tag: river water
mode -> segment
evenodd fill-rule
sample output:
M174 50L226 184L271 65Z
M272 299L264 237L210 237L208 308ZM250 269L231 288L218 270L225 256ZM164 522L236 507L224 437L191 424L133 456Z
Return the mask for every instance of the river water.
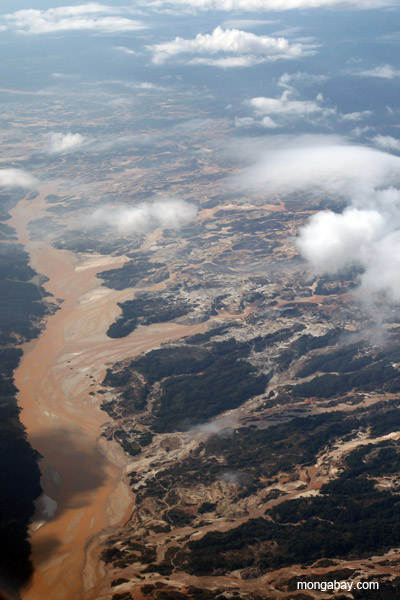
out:
M38 339L25 345L24 354L15 376L22 422L26 429L29 442L41 455L42 486L45 496L40 502L42 506L31 529L34 575L29 585L22 592L22 600L41 600L49 598L60 600L95 600L95 588L103 574L99 553L99 536L104 529L110 531L128 518L131 512L133 499L125 480L125 472L129 470L127 458L118 444L106 441L100 436L102 425L111 418L99 408L101 397L95 392L110 364L154 347L163 342L204 331L204 324L185 327L169 323L140 328L124 339L110 339L104 334L120 311L117 304L132 296L132 290L115 291L102 286L96 274L106 269L122 266L126 257L102 257L96 255L79 259L69 251L55 249L46 242L29 240L28 222L45 214L45 196L54 192L54 185L43 185L36 199L20 201L12 211L11 225L16 229L19 240L29 254L32 267L49 280L43 285L59 304L59 309L48 318L46 327ZM43 520L43 504L48 512L56 512L49 521Z

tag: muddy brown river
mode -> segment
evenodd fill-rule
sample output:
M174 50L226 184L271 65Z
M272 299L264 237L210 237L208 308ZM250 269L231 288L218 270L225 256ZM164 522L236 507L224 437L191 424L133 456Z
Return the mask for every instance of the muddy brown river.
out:
M111 419L99 407L101 397L96 394L97 386L103 379L107 366L117 361L157 346L163 342L204 331L204 324L187 327L173 324L156 325L140 328L124 339L110 339L104 333L120 311L116 304L132 296L132 290L116 291L103 287L96 274L106 269L121 266L126 259L121 257L86 256L79 260L72 252L56 249L42 241L30 241L27 228L29 221L41 217L45 209L44 196L55 191L53 185L41 187L39 196L32 201L23 200L13 209L10 224L17 230L18 238L29 254L32 268L49 279L43 286L56 298L60 309L47 320L46 327L38 339L25 345L24 354L15 375L22 424L26 427L29 442L41 453L42 486L45 494L57 502L57 509L53 518L46 522L33 522L31 537L34 577L22 593L23 600L42 600L47 597L62 600L94 600L94 590L102 572L97 549L98 536L104 530L125 522L132 509L132 498L124 478L128 460L119 446L100 437L102 424Z

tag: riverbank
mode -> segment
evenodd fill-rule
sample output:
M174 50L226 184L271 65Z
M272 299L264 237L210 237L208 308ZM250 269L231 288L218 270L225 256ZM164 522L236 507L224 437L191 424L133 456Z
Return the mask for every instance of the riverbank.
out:
M118 268L126 261L125 257L86 256L80 259L69 251L55 249L46 242L29 240L28 223L44 214L46 207L44 197L55 190L53 185L42 186L38 196L34 200L24 199L13 209L10 224L16 229L19 241L29 253L33 269L48 279L44 286L57 302L60 308L48 320L45 329L37 340L26 345L24 354L15 376L22 422L26 429L29 442L41 455L42 485L44 493L58 504L53 519L39 527L37 522L32 528L32 556L35 573L29 585L22 593L23 600L40 600L45 597L66 600L88 599L95 583L97 565L87 563L95 559L96 537L106 528L114 527L126 520L132 509L132 497L124 478L128 460L120 446L101 437L101 427L109 418L99 407L101 400L96 394L97 384L101 382L109 364L157 346L162 342L203 331L204 324L187 327L168 323L139 329L124 339L109 339L105 332L120 311L118 304L133 294L131 290L115 291L103 287L96 274L107 268Z

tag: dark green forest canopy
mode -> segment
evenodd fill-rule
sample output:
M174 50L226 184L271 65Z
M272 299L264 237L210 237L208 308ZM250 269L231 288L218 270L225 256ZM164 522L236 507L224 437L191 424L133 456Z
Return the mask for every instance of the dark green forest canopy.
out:
M254 345L246 342L238 342L233 338L224 342L212 343L206 346L193 346L189 345L172 347L152 351L133 361L125 368L117 372L108 371L103 383L115 387L128 386L136 371L145 377L147 386L162 380L160 397L156 402L153 409L154 422L151 429L155 432L162 432L183 430L207 420L226 410L235 408L253 396L263 393L270 377L264 374L258 375L255 368L245 360Z
M400 497L388 491L378 491L371 476L377 477L400 471L400 447L398 442L384 442L356 450L350 454L345 463L345 469L339 477L321 488L322 496L287 501L268 511L269 521L264 518L252 519L239 527L224 533L209 533L199 540L188 543L187 567L192 574L225 574L234 569L257 565L263 572L295 564L309 564L321 558L360 558L382 553L400 543Z
M46 295L45 290L31 280L36 274L28 264L29 256L19 244L9 242L0 244L0 285L2 292L0 299L0 470L2 474L2 483L0 487L0 582L7 582L10 588L17 588L28 579L32 571L30 560L30 547L27 537L27 529L34 512L33 500L41 494L38 455L27 442L24 430L19 420L19 411L16 399L16 389L13 382L13 371L18 365L23 351L18 347L21 342L30 340L39 333L43 317L52 310L44 301ZM13 230L7 226L1 230L13 238Z

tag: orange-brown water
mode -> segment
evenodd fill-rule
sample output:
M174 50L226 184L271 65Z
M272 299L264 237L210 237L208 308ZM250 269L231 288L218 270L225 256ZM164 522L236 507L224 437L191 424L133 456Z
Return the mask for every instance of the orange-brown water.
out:
M104 269L121 266L125 259L120 257L94 257L80 264L73 253L56 249L44 242L30 241L27 230L28 221L41 215L45 206L43 198L54 190L48 185L36 199L21 201L12 212L11 225L16 228L20 241L29 253L33 269L49 278L43 287L61 301L59 310L48 319L46 328L38 339L26 345L24 355L15 374L21 417L31 445L41 453L42 486L46 494L58 502L58 507L54 518L40 527L32 527L32 555L35 572L31 582L22 593L23 600L66 600L91 599L99 571L97 564L90 564L99 553L93 551L99 531L125 521L132 508L132 498L123 479L127 460L119 446L100 437L102 424L110 418L99 409L100 396L96 394L97 385L104 376L107 365L154 347L165 341L203 331L204 324L187 327L171 324L152 326L139 329L125 339L110 339L104 333L119 311L117 303L132 295L132 291L114 291L103 287L96 274Z

